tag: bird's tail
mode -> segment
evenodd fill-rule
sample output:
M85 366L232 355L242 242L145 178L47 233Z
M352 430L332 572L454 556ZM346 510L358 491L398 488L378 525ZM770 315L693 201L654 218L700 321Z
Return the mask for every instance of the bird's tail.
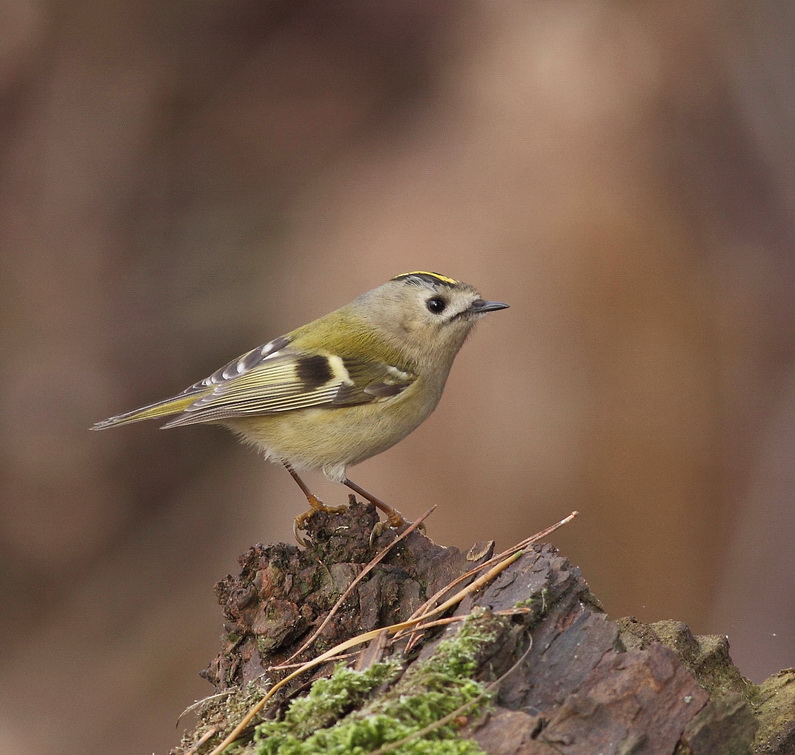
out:
M98 422L92 426L90 430L101 430L116 426L180 413L189 406L198 398L195 394L188 396L178 396L163 400Z

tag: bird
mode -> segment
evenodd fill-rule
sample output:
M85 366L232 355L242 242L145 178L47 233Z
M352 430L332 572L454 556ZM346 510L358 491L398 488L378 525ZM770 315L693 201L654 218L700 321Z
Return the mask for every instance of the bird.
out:
M266 459L284 466L304 493L310 509L295 519L294 530L298 542L304 542L298 534L314 511L334 511L313 494L298 472L322 471L328 479L343 484L382 510L390 527L403 528L408 522L399 511L349 479L347 469L386 450L417 428L436 409L455 357L477 321L490 312L509 307L507 303L484 300L473 286L436 272L416 271L398 275L332 312L245 353L178 394L95 423L91 430L101 430L150 419L170 417L162 429L198 424L221 424L263 453Z

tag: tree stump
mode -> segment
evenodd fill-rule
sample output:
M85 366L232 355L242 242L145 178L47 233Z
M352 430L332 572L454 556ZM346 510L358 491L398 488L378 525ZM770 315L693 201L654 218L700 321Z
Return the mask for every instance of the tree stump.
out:
M336 670L334 661L312 668L283 686L239 739L236 753L313 752L491 753L497 755L582 755L630 753L693 755L776 754L795 753L795 671L784 671L757 687L743 678L731 661L725 636L694 637L685 625L673 621L644 625L633 619L609 620L577 569L548 544L533 545L497 577L467 597L448 615L453 621L424 631L417 646L408 647L411 635L357 649L346 661L360 671ZM241 557L241 573L221 580L216 591L225 615L223 650L203 674L219 693L201 704L198 724L172 753L210 753L268 688L293 670L275 668L290 660L370 560L398 535L389 529L369 543L377 518L372 506L353 502L342 513L318 512L308 521L308 547L257 544ZM439 546L416 530L399 543L353 590L316 639L294 661L306 661L359 634L405 621L429 598L455 579L492 556L493 543L478 543L467 552Z

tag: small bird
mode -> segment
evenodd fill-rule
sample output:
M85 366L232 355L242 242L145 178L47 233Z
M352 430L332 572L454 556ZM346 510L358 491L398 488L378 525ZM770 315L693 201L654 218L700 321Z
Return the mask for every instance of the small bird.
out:
M486 313L508 307L506 303L483 300L473 286L433 272L417 271L399 275L334 311L248 352L174 396L99 422L90 429L98 430L148 419L177 415L162 428L204 423L222 424L262 451L268 460L283 464L306 496L310 509L295 520L295 537L313 511L330 510L312 493L297 471L320 470L330 479L344 484L382 510L393 528L408 524L401 513L347 478L347 468L388 449L420 425L438 405L453 361L476 321Z

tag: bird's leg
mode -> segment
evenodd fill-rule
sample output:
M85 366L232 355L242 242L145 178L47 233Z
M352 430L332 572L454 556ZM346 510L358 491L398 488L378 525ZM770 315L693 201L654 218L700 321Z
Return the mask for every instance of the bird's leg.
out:
M333 513L338 513L345 510L346 507L328 507L314 495L288 462L283 461L284 466L304 493L310 506L309 510L300 515L295 518L293 527L294 535L299 544L306 546L306 542L297 534L299 530L305 529L306 520L316 511L323 511Z
M408 524L408 522L399 511L384 502L361 487L346 477L343 481L345 485L372 503L384 513L388 520L389 526L396 528L402 527Z
M312 510L327 510L327 507L314 495L288 462L282 461L285 467L303 492ZM307 512L307 515L312 512Z

